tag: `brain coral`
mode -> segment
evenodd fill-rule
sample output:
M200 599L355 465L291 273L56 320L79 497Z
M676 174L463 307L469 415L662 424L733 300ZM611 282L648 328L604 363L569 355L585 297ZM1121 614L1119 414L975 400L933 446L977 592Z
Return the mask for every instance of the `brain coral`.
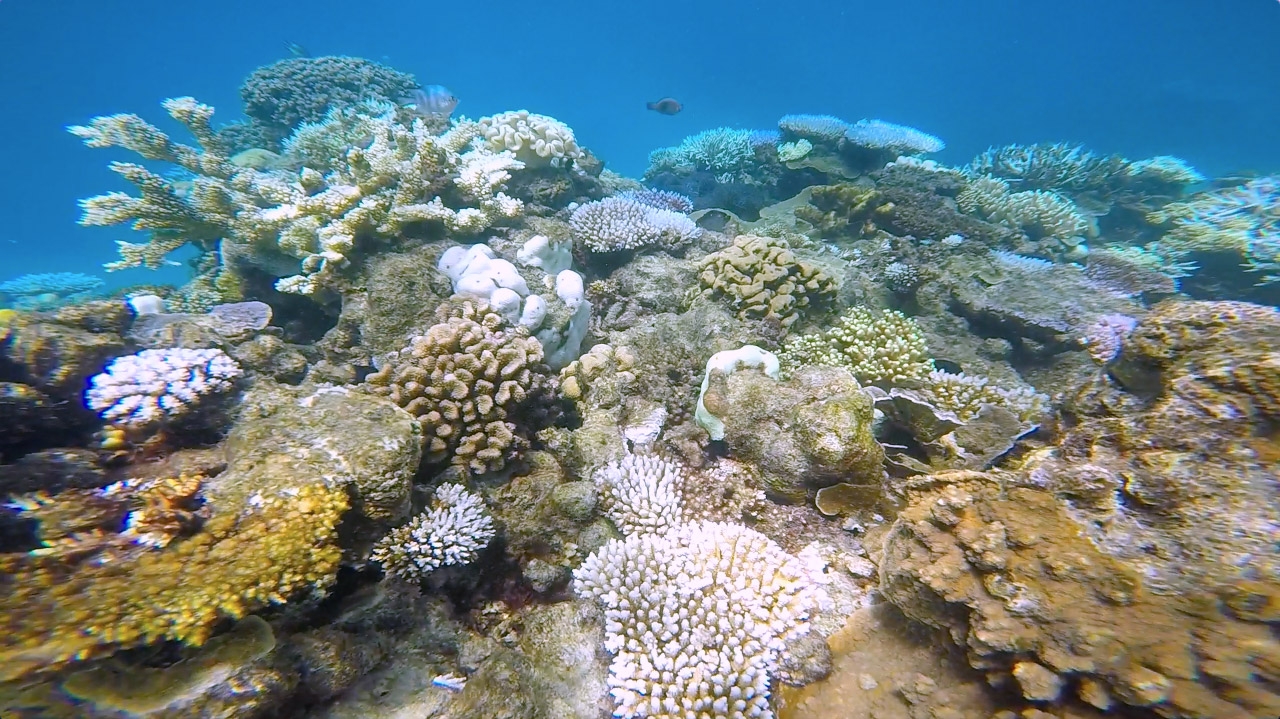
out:
M480 133L489 149L494 152L510 151L528 167L536 167L563 164L583 157L585 153L578 146L572 129L552 117L521 111L506 112L479 120Z
M507 328L505 320L485 304L466 301L447 313L444 318L366 379L369 391L388 397L415 416L423 425L426 457L429 462L452 462L478 474L499 469L526 443L519 435L518 414L528 403L550 389L550 370L543 364L543 346L522 327Z
M312 58L293 57L254 70L240 87L240 94L245 104L245 114L282 138L302 123L319 123L331 108L356 105L363 100L372 99L395 102L419 86L412 76L362 58L334 56Z
M801 317L801 313L810 308L822 308L830 304L836 294L836 281L818 267L797 259L782 239L744 235L734 239L734 244L701 260L699 279L708 297L728 297L742 318L774 318L787 328Z

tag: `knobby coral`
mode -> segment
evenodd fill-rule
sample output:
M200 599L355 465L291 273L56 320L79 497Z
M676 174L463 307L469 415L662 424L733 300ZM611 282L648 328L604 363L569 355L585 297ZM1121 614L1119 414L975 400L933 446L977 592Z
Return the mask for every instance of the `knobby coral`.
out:
M819 267L797 259L783 239L744 235L736 238L731 246L704 258L699 264L699 279L707 296L728 298L737 310L739 317L776 319L783 327L789 327L811 309L820 310L829 305L835 296L837 282Z

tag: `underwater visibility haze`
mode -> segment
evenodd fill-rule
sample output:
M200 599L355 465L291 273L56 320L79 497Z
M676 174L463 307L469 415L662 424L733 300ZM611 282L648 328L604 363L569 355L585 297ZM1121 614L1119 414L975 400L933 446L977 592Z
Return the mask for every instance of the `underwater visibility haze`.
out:
M875 2L421 3L205 3L0 0L3 159L0 241L0 718L817 719L1245 719L1280 716L1280 10L1274 1Z

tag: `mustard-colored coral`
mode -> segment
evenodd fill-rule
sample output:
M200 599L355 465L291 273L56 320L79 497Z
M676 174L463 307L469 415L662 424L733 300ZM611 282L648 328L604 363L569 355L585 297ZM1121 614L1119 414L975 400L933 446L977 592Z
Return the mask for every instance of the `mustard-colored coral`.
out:
M336 573L342 551L336 546L338 520L349 505L344 488L308 483L288 494L261 496L249 506L211 503L211 515L197 533L157 550L115 548L75 558L32 555L0 555L0 680L9 680L39 669L168 638L198 645L208 639L219 618L238 618L268 604L283 602L300 589L327 587Z
M745 235L735 238L733 245L706 257L699 264L699 279L708 297L728 297L742 319L772 318L788 328L807 310L824 308L833 300L836 292L836 281L820 268L796 258L785 241L775 238Z
M417 338L379 371L366 378L369 391L387 397L416 417L423 426L426 458L430 462L452 462L478 474L499 469L526 444L515 421L517 412L527 400L542 393L548 380L541 344L521 327L508 328L504 319L483 303L465 301L449 316Z
M893 383L912 378L925 378L933 368L923 334L915 321L898 311L890 310L878 313L864 307L855 307L848 311L831 327L821 332L788 339L777 354L785 373L790 373L802 366L846 367L862 384Z

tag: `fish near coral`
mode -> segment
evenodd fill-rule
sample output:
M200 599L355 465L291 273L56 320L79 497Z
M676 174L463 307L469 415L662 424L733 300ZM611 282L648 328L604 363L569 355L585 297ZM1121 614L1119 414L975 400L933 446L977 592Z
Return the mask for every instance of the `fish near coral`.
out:
M410 107L419 115L426 117L436 116L448 119L460 101L454 94L442 85L429 85L419 89L414 90L401 101L406 105Z
M673 98L666 97L656 101L646 103L646 109L666 115L674 115L678 113L683 109L681 103Z

